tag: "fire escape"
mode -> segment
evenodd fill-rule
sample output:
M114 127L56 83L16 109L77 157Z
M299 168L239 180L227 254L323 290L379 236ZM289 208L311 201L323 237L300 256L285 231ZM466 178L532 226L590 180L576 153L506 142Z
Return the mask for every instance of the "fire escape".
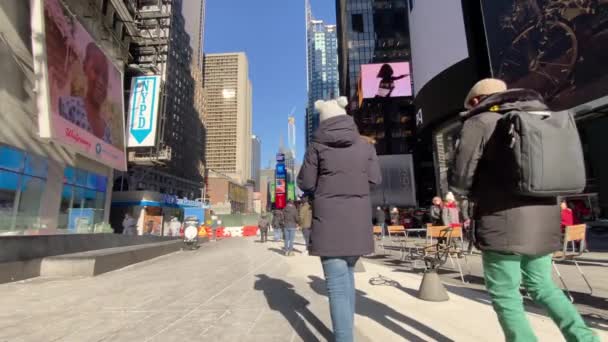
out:
M166 116L166 73L172 21L172 0L132 0L128 2L132 10L134 22L139 34L131 41L130 50L131 59L129 63L127 72L130 76L151 75L161 75L162 79L160 107L158 111L158 126L157 141L154 147L148 147L132 148L128 150L128 162L134 166L166 166L171 160L172 154L171 147L164 143L164 131Z

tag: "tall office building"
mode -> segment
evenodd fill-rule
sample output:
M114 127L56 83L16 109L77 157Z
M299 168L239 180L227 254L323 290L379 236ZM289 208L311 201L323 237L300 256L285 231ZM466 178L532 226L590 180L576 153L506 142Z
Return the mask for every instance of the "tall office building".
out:
M409 96L396 96L396 91L385 97L365 94L363 84L377 82L378 71L368 74L362 79L362 67L366 65L410 62L411 58L409 37L407 0L336 0L337 11L338 43L340 86L341 93L349 98L349 113L353 115L361 133L376 140L376 148L379 155L388 154L403 154L412 153L415 145L415 118L413 102L411 95L411 78L405 78L408 80ZM396 70L394 76L400 76ZM407 70L408 76L410 69L408 65ZM370 66L370 71L375 67Z
M248 61L244 52L234 53L210 54L205 55L203 67L205 88L207 141L206 146L206 157L207 167L210 171L221 172L242 185L251 179L252 141L252 89L248 71Z
M336 26L326 24L321 20L314 20L309 0L306 0L306 24L307 46L307 70L308 92L308 103L306 111L306 140L307 146L319 123L319 116L318 112L314 110L314 102L318 100L326 100L339 96L339 90L337 40L337 33Z
M252 173L251 179L253 180L255 185L254 190L259 193L261 186L261 174L260 176L261 168L261 140L257 135L252 135L251 142L252 140L252 163L251 167Z
M183 3L182 14L185 20L185 29L189 36L189 45L192 50L191 71L191 75L194 83L193 104L196 111L202 124L202 132L200 138L204 146L206 139L204 87L203 78L204 39L205 10L206 0L188 0ZM205 166L205 150L203 147L202 152L202 166L201 174L206 175Z
M190 38L190 46L193 52L192 56L192 60L196 62L201 68L202 66L204 38L205 6L206 0L187 0L183 3L182 14L185 19L185 30Z

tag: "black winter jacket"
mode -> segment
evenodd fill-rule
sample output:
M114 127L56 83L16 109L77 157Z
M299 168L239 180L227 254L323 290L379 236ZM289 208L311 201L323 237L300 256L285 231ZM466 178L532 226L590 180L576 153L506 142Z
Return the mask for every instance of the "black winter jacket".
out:
M370 184L380 184L381 174L374 146L360 136L354 121L350 116L342 115L323 121L315 133L306 153L303 165L298 176L298 186L305 192L313 192L314 196L310 254L318 256L360 256L374 252L372 218L372 207L370 199Z
M296 207L292 204L288 204L283 210L283 226L286 228L292 228L296 229L299 224L299 213Z
M281 210L275 209L273 212L272 224L273 228L274 229L280 229L284 228L284 218L283 211Z
M453 192L470 197L475 203L474 218L476 222L476 243L481 250L485 250L526 255L546 255L558 250L560 246L560 212L556 198L533 198L516 195L506 184L502 175L503 170L501 161L504 157L496 141L495 130L497 122L503 114L513 110L530 111L546 111L547 107L538 93L530 90L515 89L489 96L466 114L466 120L463 126L452 169L450 185Z

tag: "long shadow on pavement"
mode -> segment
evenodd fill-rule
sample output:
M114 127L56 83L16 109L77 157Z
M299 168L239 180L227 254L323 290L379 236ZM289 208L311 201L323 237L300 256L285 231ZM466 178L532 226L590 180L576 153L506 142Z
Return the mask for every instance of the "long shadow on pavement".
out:
M392 321L395 320L401 322L423 333L435 341L442 342L454 341L437 331L399 312L387 305L369 298L365 292L357 290L356 305L356 313L369 318L407 340L405 341L422 342L426 340L405 329L401 326ZM313 276L308 276L311 280L310 285L315 292L322 295L327 296L325 281L319 277Z
M254 289L263 292L270 308L281 313L300 337L305 341L320 341L306 325L305 321L312 325L323 337L327 341L333 340L333 334L317 316L309 310L308 306L310 302L296 292L293 285L280 279L273 278L263 274L259 274L255 283Z

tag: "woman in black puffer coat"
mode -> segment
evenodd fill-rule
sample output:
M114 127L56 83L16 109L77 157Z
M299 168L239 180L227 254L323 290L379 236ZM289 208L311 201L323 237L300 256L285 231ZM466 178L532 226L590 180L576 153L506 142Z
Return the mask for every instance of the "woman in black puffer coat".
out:
M372 253L374 249L372 219L372 208L370 198L370 184L380 184L381 174L374 146L367 140L360 136L354 121L345 111L346 98L325 102L319 101L314 105L320 113L320 126L314 135L298 177L298 186L305 192L314 193L313 215L310 254L321 257L329 295L331 315L336 342L352 341L355 303L354 266L360 256Z

